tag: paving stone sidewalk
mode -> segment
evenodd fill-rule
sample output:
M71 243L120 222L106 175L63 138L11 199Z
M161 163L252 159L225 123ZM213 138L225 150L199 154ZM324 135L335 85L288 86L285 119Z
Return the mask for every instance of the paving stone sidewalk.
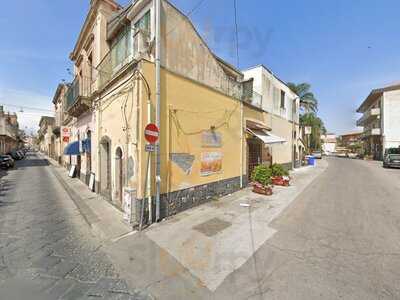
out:
M16 168L0 174L0 299L154 299L145 292L129 287L125 280L121 278L116 268L103 249L103 241L95 236L73 202L55 177L49 169L48 162L34 155L29 155L26 160L19 161Z

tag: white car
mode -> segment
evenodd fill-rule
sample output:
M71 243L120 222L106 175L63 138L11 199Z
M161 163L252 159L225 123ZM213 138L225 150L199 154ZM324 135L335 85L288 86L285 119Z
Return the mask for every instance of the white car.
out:
M358 154L356 153L349 153L347 154L348 158L354 159L358 158Z
M322 152L320 151L313 151L311 155L315 157L317 159L322 159Z

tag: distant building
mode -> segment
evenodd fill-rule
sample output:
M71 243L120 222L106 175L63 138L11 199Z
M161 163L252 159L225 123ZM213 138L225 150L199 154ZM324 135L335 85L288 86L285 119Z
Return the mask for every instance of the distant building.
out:
M300 139L299 114L299 97L289 88L285 82L281 80L262 64L243 71L244 77L252 87L252 96L244 101L244 105L259 108L263 113L263 121L271 134L279 138L282 142L264 142L263 149L261 157L265 156L265 151L271 163L278 163L285 166L289 169L296 166L299 166L306 149ZM254 149L260 148L254 141L260 142L255 134L255 139L251 139L248 144L249 160L258 152ZM251 122L253 117L252 115L245 112L245 118ZM252 134L257 133L250 124L248 126ZM254 160L257 166L257 155ZM252 174L250 169L249 174Z
M53 117L46 116L42 116L39 123L38 139L39 145L39 150L44 153L45 153L50 157L54 158L55 154L55 138L53 133L53 129L55 122L55 118Z
M17 148L19 143L19 125L17 119L17 114L13 113L4 112L3 106L0 106L0 153L3 154L7 153Z
M69 140L65 140L61 134L61 128L63 124L65 117L65 110L64 112L65 104L65 95L68 88L68 85L64 83L60 83L58 86L54 96L53 101L55 113L55 123L52 131L54 135L55 143L55 150L54 157L61 165L65 161L63 153L64 151L64 147L68 144Z
M357 112L364 114L357 122L357 126L363 127L363 142L365 155L377 160L381 160L385 149L400 146L400 84L396 84L372 90L368 96L363 102L357 110Z
M345 148L350 148L357 145L362 143L363 132L352 132L350 133L344 134L339 136L339 140L340 146L347 147Z
M337 136L334 134L327 134L325 135L321 135L322 151L327 154L331 154L336 152L337 140Z

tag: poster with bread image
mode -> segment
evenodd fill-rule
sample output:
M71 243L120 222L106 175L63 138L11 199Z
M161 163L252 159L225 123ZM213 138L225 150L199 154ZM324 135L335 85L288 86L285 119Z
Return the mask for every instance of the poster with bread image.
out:
M201 164L200 175L203 176L208 176L214 174L221 173L222 169L222 153L220 152L203 152L201 155Z

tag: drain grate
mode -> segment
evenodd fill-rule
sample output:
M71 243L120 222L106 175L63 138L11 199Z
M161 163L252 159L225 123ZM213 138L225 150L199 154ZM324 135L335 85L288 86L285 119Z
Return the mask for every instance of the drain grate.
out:
M214 218L193 227L194 230L198 231L207 236L210 237L215 235L232 225L232 223L222 220L218 218Z

